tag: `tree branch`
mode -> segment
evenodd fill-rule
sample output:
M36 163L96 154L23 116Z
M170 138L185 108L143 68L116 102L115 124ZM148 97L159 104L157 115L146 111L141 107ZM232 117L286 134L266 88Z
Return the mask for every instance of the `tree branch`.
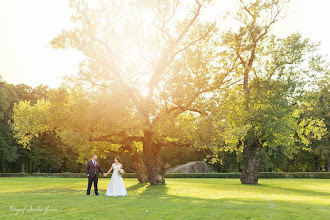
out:
M253 19L254 17L254 16L250 11L245 4L243 0L240 0L240 1L244 8Z
M122 88L123 88L129 93L136 104L137 108L141 110L141 96L138 91L138 90L126 84L122 78L119 70L117 66L113 61L112 58L113 54L111 49L107 41L104 41L99 39L95 37L92 31L92 24L91 22L84 11L80 9L78 5L77 4L76 9L83 17L88 27L89 33L91 40L105 47L110 57L111 62L110 62L113 68L114 75L116 80L120 85L117 87Z
M95 141L106 142L114 144L125 144L130 143L134 141L138 142L142 142L144 141L144 137L140 136L127 136L123 138L119 138L120 140L111 139L117 135L102 135L104 136L95 137L91 137L90 136L89 141Z
M210 31L208 31L205 35L189 43L183 48L174 53L174 57L175 56L180 53L186 50L191 46L207 37L209 35Z
M195 14L188 24L183 30L177 39L169 45L166 49L162 51L162 54L156 65L155 69L155 73L152 76L148 84L149 86L149 90L146 98L146 102L145 105L149 106L149 104L151 100L154 93L154 89L158 84L160 80L161 76L164 72L166 68L174 57L173 55L171 56L172 51L182 39L187 32L188 32L190 28L194 23L199 15L202 5L198 0L195 0L198 6L197 10L196 10Z
M174 42L174 46L175 46L181 41L184 36L188 31L192 25L193 25L200 13L200 12L202 5L198 0L195 0L195 1L198 6L197 10L194 16L190 21L188 24L183 30L179 36Z

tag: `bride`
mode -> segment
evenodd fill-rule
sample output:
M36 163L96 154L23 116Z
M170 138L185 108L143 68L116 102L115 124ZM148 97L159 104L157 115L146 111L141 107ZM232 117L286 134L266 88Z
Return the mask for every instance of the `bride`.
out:
M107 189L105 196L126 196L127 194L127 193L123 180L121 173L123 173L123 167L121 163L120 164L120 159L117 155L114 160L115 163L113 163L110 169L106 174L106 177L113 169L113 173L111 177L110 182Z

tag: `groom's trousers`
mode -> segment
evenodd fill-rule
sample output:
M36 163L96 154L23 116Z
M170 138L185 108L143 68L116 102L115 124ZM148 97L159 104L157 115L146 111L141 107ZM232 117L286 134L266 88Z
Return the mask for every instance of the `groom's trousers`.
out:
M90 195L91 185L92 187L92 182L94 182L94 190L96 195L98 195L98 185L97 187L98 182L98 178L96 174L91 177L89 175L88 180L88 184L87 193L85 194Z

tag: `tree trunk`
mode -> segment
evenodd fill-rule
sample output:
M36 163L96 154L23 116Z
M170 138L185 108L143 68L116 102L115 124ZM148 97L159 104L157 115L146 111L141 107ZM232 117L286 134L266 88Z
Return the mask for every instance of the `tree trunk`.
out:
M31 165L32 167L31 161L33 161L28 158L27 164L28 168L27 166L27 172L30 173L31 173Z
M10 171L11 163L9 161L7 168L7 172L10 173Z
M328 161L327 164L327 172L330 172L330 161Z
M23 159L22 162L22 173L25 173L25 165Z
M130 154L130 155L133 167L134 170L137 175L137 178L140 183L145 183L149 182L149 180L147 172L146 167L142 159L142 157L140 153L136 151Z
M151 132L147 131L145 131L145 140L143 144L143 150L145 161L146 166L150 183L151 185L155 185L164 184L165 182L165 169L162 161L159 154L160 147L152 142L151 137Z
M320 168L317 162L316 164L315 162L314 167L314 172L320 172Z
M247 142L244 147L243 154L244 164L244 168L242 174L240 178L242 184L258 184L259 174L259 165L260 167L259 154L260 148L257 143L255 141L251 142Z

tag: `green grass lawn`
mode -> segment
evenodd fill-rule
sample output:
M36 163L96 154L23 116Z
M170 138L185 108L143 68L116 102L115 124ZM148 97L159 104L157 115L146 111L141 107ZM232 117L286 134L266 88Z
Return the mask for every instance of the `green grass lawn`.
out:
M89 219L93 218L104 219L325 219L330 219L330 180L324 179L259 179L259 185L241 185L239 179L194 179L190 178L166 179L166 185L158 186L150 186L146 184L139 184L136 179L124 179L128 193L128 197L106 197L104 194L110 179L106 178L99 179L100 196L92 195L86 196L87 179L79 178L57 178L37 177L13 178L0 178L0 219L29 219L43 217L49 219L63 218L68 219ZM35 209L39 206L43 211L36 211L14 212L14 208L23 210L25 206ZM44 216L44 210L48 205L50 209L56 209L56 211L49 211Z

